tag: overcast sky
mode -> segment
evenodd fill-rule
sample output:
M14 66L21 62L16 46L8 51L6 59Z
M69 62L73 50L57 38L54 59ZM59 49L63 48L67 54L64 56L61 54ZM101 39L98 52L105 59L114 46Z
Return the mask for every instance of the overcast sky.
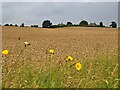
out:
M20 25L21 23L25 23L25 25L38 24L40 27L42 23L42 22L47 19L49 20L54 24L62 23L66 24L69 21L73 23L74 24L79 24L81 20L85 20L89 22L94 22L98 24L101 20L107 26L111 24L111 20L112 21L118 22L118 0L113 0L117 2L87 2L91 0L86 0L86 2L11 2L7 2L9 0L4 0L5 2L2 2L2 22L3 24L8 23L16 24L16 23ZM16 0L12 0L10 1L14 1ZM27 1L29 0L25 0ZM53 1L55 0L51 0ZM60 0L56 0L58 1ZM107 1L109 0L105 0ZM99 0L96 0L97 1Z
M120 0L0 0L3 2L118 2Z

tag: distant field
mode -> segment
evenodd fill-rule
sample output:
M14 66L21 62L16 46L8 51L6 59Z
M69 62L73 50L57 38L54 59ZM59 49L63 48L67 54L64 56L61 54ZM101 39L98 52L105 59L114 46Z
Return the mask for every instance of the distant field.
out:
M117 88L118 84L118 30L116 29L110 28L106 28L84 27L75 27L57 28L51 29L39 28L17 27L2 27L2 49L6 49L9 51L9 55L3 56L2 69L2 86L6 88L69 88ZM79 71L76 69L74 64L80 62L82 66L81 70ZM66 62L66 58L68 55L72 56L73 60ZM32 45L25 47L24 44L25 41L29 42ZM48 52L51 49L53 49L55 53L56 54L52 55ZM50 60L51 58L52 56L52 60ZM19 39L20 36L20 41Z

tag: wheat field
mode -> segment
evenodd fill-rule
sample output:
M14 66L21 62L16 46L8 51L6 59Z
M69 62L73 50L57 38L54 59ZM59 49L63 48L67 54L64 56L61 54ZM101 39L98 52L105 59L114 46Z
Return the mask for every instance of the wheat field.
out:
M3 26L2 29L2 50L6 49L9 51L8 55L3 55L2 58L2 87L5 88L117 88L119 79L118 78L118 29L110 28L87 27L71 27L48 29L44 28L40 28L20 27L7 27ZM78 71L75 67L76 62L81 64L81 69L79 70ZM74 59L67 62L66 63L66 59L69 54L72 58ZM31 44L25 48L24 44L25 40ZM54 50L54 54L51 55L48 51L52 49Z

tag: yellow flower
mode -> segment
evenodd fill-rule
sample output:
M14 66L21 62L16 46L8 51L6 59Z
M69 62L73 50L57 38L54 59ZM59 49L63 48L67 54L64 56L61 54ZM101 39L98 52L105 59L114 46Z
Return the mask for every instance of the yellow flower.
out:
M76 63L75 66L75 68L79 71L81 68L81 64L80 63Z
M72 56L68 56L66 59L66 61L73 60L73 57Z
M50 52L48 53L54 54L54 50L52 49L48 51Z
M2 53L3 55L7 55L8 54L8 50L3 50Z

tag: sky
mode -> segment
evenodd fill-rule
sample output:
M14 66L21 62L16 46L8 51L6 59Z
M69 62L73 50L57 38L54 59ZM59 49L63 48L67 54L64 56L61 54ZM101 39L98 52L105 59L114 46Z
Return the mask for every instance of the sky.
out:
M2 12L1 11L0 14L2 13L2 20L2 24L9 23L16 24L20 25L21 23L25 23L25 25L37 24L37 25L41 26L43 21L45 20L49 20L54 24L64 23L65 24L69 21L73 23L74 24L78 24L81 22L79 21L85 20L89 22L90 24L90 22L99 24L100 20L101 21L107 26L109 26L110 25L112 21L118 22L118 0L103 0L107 2L100 2L99 1L101 0L83 0L85 1L81 0L81 2L78 2L78 0L73 0L77 2L70 2L72 0L68 0L69 2L60 2L60 0L57 0L57 2L53 2L56 0L51 0L51 2L47 0L43 0L45 1L43 2L38 2L38 0L34 0L32 3L33 0L29 0L29 3L28 0L24 0L24 2L17 2L17 0L2 0ZM112 1L110 2L107 1Z
M118 2L120 0L0 0L3 2Z

